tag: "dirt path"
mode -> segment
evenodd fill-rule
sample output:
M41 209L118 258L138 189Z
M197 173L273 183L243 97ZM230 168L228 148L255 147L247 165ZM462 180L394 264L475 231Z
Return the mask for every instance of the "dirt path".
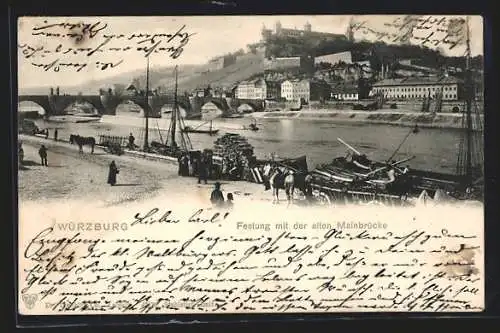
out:
M213 185L213 181L209 181L207 185L198 185L196 178L186 178L177 176L177 166L164 162L152 161L126 155L118 156L107 154L101 149L96 147L94 154L90 154L87 147L84 147L85 152L81 155L76 147L63 142L57 142L36 137L20 136L25 153L25 164L19 171L18 178L19 200L38 201L73 199L81 199L102 202L104 206L121 204L131 201L145 200L159 195L166 196L185 197L187 201L194 196L198 200L208 201L209 195ZM245 182L229 182L222 182L224 193L233 192L236 200L238 196L258 200L267 200L271 198L271 193L265 192L262 185ZM111 186L107 184L107 176L109 163L114 159L120 171L117 186ZM48 148L48 167L41 166L37 150L42 143Z

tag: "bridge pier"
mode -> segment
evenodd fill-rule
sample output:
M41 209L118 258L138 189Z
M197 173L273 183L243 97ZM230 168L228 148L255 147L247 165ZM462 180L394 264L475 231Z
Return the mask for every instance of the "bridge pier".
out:
M148 100L146 104L144 96L117 96L108 91L102 91L97 95L67 95L53 94L53 88L50 95L19 95L18 102L29 101L33 102L39 105L44 109L47 116L58 115L64 115L67 107L76 102L88 102L95 108L100 115L116 115L116 107L126 101L131 101L138 105L144 110L148 110L149 117L154 118L161 118L162 114L161 110L164 105L174 105L174 96L170 95L156 95L148 96ZM186 118L192 118L201 117L203 104L211 102L225 112L244 104L248 104L252 106L256 112L264 109L264 101L258 100L244 100L227 98L178 96L177 101L178 105L186 111Z

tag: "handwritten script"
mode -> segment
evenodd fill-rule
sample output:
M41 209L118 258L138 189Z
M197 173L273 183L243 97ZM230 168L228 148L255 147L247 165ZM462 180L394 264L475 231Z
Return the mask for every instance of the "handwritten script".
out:
M387 22L380 26L371 25L367 20L361 20L352 25L353 32L359 32L362 37L373 39L389 43L403 44L405 43L430 47L442 47L451 50L456 48L465 44L468 37L468 30L466 18L454 17L447 17L411 15L399 17Z
M180 57L194 34L189 32L184 24L173 31L162 33L137 32L127 33L114 33L112 28L105 22L100 21L84 22L58 21L54 18L35 25L31 29L29 36L21 37L18 46L19 51L23 58L27 60L30 65L45 72L50 71L56 72L65 71L81 72L86 69L109 70L117 67L125 61L133 53L137 53L146 57L155 54L176 59Z
M134 214L121 222L100 225L93 223L55 224L34 232L23 242L20 254L20 304L22 312L36 314L163 313L300 312L378 311L478 311L482 309L483 282L482 275L481 236L448 227L420 227L402 222L393 229L356 228L355 222L344 222L322 228L320 224L305 223L267 225L245 221L229 213L216 213L199 210L184 218L174 211L155 208Z

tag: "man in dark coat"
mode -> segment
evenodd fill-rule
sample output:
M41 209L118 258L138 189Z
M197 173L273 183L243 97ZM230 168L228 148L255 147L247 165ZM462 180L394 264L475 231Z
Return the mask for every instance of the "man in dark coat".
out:
M207 160L205 154L203 154L200 158L198 164L198 184L202 183L200 182L203 181L204 181L205 184L207 184Z
M181 159L181 176L187 177L188 175L189 177L189 158L188 154L184 154Z
M132 150L135 149L135 138L131 132L128 139L128 148Z
M41 165L44 166L48 166L47 157L47 148L43 145L42 144L39 150L39 155L41 159Z
M182 161L184 154L180 154L182 155L179 155L177 159L178 161L178 175L181 176L182 174Z
M220 185L222 185L218 182L216 182L215 185L215 187L211 194L210 200L213 205L216 206L220 207L220 206L224 205L224 197L222 192L220 189Z
M113 186L116 184L116 176L119 172L119 171L114 161L112 161L109 166L108 178L107 183Z

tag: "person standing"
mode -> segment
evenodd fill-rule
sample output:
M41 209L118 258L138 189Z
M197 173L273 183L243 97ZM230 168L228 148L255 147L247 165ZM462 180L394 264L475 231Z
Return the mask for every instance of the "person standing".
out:
M180 154L177 159L178 161L178 175L181 176L182 174L182 161L184 154Z
M216 182L214 186L216 186L215 187L211 194L210 200L213 205L219 207L223 205L224 205L224 197L222 192L220 189L221 184L218 182Z
M265 187L266 192L267 190L271 189L270 180L271 167L271 163L269 162L267 162L264 167L263 170L263 180Z
M202 155L199 160L198 169L198 184L202 183L200 182L203 181L204 181L205 184L207 184L207 162L205 154L202 154Z
M128 142L129 140L128 145L129 149L133 150L134 148L135 150L135 138L131 132L128 139Z
M115 185L117 181L117 177L116 176L119 172L119 170L116 165L114 161L112 161L109 166L108 178L107 183L113 186Z
M41 161L41 165L44 166L48 166L47 155L47 148L43 145L42 144L39 150L39 154Z
M189 176L189 157L187 153L185 154L183 154L181 161L181 168L182 168L181 172L181 176L185 177Z
M228 193L227 196L227 200L225 204L228 209L232 209L234 205L233 200L234 200L233 195L232 193Z
M311 174L307 174L304 180L305 188L305 195L306 199L308 202L312 202L313 196L312 192L313 194L312 184L313 178Z
M58 131L59 130L55 129L54 134L54 140L57 141L58 139Z

